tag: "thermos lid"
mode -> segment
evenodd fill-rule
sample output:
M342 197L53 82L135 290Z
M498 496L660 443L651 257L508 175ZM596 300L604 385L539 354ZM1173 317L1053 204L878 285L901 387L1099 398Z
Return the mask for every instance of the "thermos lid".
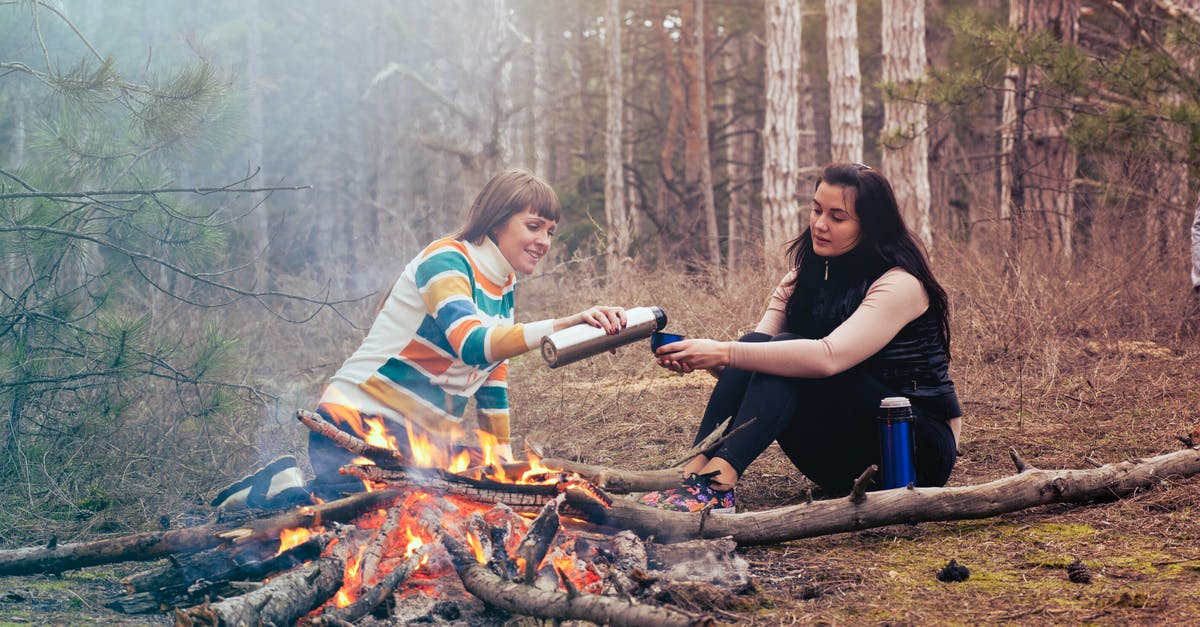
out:
M880 409L890 409L907 407L911 407L911 404L908 398L900 396L896 397L885 397L880 402Z

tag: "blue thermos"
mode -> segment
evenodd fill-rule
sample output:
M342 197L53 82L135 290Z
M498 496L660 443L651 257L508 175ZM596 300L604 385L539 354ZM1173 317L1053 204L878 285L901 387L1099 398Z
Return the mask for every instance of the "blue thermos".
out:
M880 489L902 488L915 483L916 477L914 462L913 424L913 411L909 400L905 397L886 397L881 400L878 419L880 448Z

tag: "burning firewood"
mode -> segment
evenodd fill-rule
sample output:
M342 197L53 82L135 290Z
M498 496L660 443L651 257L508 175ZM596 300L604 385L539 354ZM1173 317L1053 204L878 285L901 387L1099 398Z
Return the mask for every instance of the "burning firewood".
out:
M309 429L326 437L342 448L354 453L378 462L395 462L403 458L399 451L373 445L353 435L342 430L325 420L321 416L299 408L296 413L297 419Z
M538 570L557 534L560 527L560 520L558 514L558 508L565 495L560 496L547 502L533 523L517 550L517 554L525 560L524 574L524 580L527 585L535 585Z
M368 614L417 569L429 552L437 544L427 544L418 549L401 564L389 572L375 584L367 588L356 600L346 607L329 609L311 621L312 627L329 627L351 623Z
M291 625L334 595L341 586L346 563L345 557L333 555L320 558L272 579L260 588L244 595L176 612L176 627L217 627L231 625Z
M437 469L352 464L343 467L340 472L375 483L396 487L416 488L434 493L454 495L484 503L503 503L515 511L531 513L539 512L544 505L561 493L565 495L564 507L573 515L598 522L606 519L612 500L603 491L581 480L564 481L548 484L511 483L494 481L486 478L475 479Z
M262 559L251 559L232 551L220 548L178 559L171 559L169 565L128 577L122 582L128 592L108 605L125 613L138 613L158 611L178 606L194 605L213 595L223 593L230 583L236 581L256 581L290 569L317 558L334 537L332 533L311 535L306 541L276 554L273 546L255 547L255 553L267 552Z
M442 543L450 553L454 567L467 590L492 605L513 613L563 620L585 620L600 624L657 627L667 627L715 624L711 617L693 617L665 608L648 605L633 605L624 600L576 591L572 594L552 592L502 580L477 560L473 554L457 540L448 534L442 537Z
M58 544L52 548L41 546L0 551L0 575L19 575L39 573L56 573L97 565L129 561L151 561L175 554L195 553L231 542L275 541L283 530L318 525L322 522L346 522L401 496L402 492L395 490L384 490L375 492L363 493L317 506L307 506L278 515L246 523L218 523L168 531L147 533L80 543Z

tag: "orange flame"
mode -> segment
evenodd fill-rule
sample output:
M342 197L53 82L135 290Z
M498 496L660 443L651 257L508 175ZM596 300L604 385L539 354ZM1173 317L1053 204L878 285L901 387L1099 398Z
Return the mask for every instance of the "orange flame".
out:
M511 482L511 480L506 476L502 465L505 460L498 455L499 441L494 435L478 429L476 432L483 454L483 463L484 467L494 469L494 474L490 477L494 480L500 482Z
M468 532L466 535L466 539L477 561L481 564L486 564L487 560L485 553L480 540L472 533Z
M343 581L343 585L335 597L334 603L336 607L343 608L348 606L355 601L357 597L357 593L351 591L359 589L361 582L361 576L359 571L366 545L360 545L356 556L348 560Z
M281 542L280 547L276 554L279 555L288 550L306 542L312 536L312 532L307 528L302 527L300 528L286 529L281 532L280 537Z

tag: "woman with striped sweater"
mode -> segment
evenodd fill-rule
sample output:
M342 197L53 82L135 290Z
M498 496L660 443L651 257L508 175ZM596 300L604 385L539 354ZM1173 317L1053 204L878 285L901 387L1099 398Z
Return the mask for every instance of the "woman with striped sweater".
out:
M547 252L562 211L556 194L549 185L526 170L509 170L492 177L475 200L462 227L454 235L432 242L410 262L392 286L363 342L332 377L321 399L317 413L344 430L366 434L365 418L381 419L398 448L413 465L445 461L415 459L408 442L422 437L444 451L466 435L465 414L469 401L474 400L478 427L496 441L499 456L511 459L506 361L538 346L545 334L584 322L616 334L627 322L622 307L596 306L566 317L526 323L515 323L513 287L518 273L529 275ZM241 502L268 507L284 494L300 495L296 490L303 481L293 459L284 458L222 491L225 508ZM354 456L334 445L327 437L311 433L308 452L317 479L308 490L342 489L337 470Z

